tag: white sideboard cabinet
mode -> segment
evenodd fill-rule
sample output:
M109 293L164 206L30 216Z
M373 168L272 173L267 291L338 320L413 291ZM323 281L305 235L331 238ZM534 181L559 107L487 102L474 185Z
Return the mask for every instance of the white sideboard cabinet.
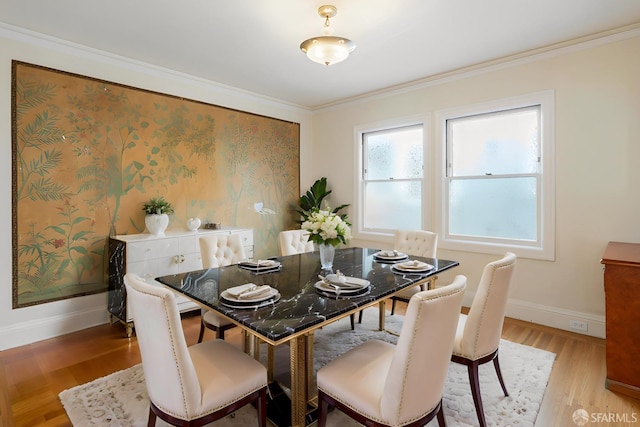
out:
M247 259L253 257L253 229L200 229L195 231L169 230L160 235L148 234L117 235L109 238L109 262L108 309L112 322L121 321L126 327L127 336L131 336L133 332L133 319L127 299L123 278L126 273L131 272L137 274L148 282L163 286L155 280L155 277L202 269L202 263L199 246L199 237L209 234L225 234L240 233ZM176 300L181 313L200 308L197 304L181 296L177 296Z

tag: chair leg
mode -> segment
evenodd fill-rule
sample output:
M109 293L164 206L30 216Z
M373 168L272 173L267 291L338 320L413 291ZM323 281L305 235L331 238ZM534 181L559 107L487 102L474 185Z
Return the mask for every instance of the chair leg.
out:
M149 411L149 415L147 427L155 427L156 421L156 415L150 407Z
M468 374L473 398L475 407L480 425L480 427L486 427L486 423L484 414L480 389L478 370L479 365L478 361L472 361L467 365L468 369Z
M260 393L257 404L258 413L259 427L267 427L267 403L266 399L267 393L267 386L260 391Z
M358 323L361 324L363 319L363 311L365 310L360 310L359 313Z
M351 314L350 317L350 321L352 331L353 330L355 330L355 314Z
M395 310L396 303L396 299L394 298L392 298L392 305L390 314L393 315Z
M322 391L318 391L318 403L319 405L318 412L317 427L325 427L326 425L328 409L329 405L327 401L323 398L324 394Z
M203 321L201 320L200 330L197 343L201 343L203 339L205 330L205 326Z
M439 410L438 410L437 414L437 418L439 427L446 427L446 425L443 408L442 401L441 401Z
M493 361L496 372L498 378L503 391L505 396L508 397L509 395L503 380L499 364L498 355L497 352Z
M224 340L225 331L224 328L220 327L217 327L216 332L216 338L219 339Z

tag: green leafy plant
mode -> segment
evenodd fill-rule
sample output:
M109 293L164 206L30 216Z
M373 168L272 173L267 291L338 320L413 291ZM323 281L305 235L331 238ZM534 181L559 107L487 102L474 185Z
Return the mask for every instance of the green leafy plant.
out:
M143 205L143 210L148 214L167 214L169 215L174 213L174 209L172 205L161 196L151 199Z
M307 221L311 214L321 210L323 201L332 191L327 189L327 177L323 177L315 181L315 182L305 194L300 197L299 204L299 209L295 210L301 215L302 219L299 223L301 224L306 221ZM331 212L337 214L341 210L349 206L349 204L343 204L333 209ZM347 214L339 214L340 218L346 221L347 217Z

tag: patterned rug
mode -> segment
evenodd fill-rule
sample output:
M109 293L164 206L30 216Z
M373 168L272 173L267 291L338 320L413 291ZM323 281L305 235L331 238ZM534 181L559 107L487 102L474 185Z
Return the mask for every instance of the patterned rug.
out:
M510 397L503 395L491 363L482 365L479 371L482 396L488 425L498 427L534 426L555 357L553 353L503 340L500 345L500 362L503 375ZM59 396L66 411L74 426L104 426L139 427L146 426L149 407L141 364L62 392ZM365 310L364 321L352 331L347 319L336 322L316 332L314 348L314 369L318 369L332 359L364 341L375 338L395 343L397 336L377 330L377 309ZM444 409L447 426L478 426L474 405L470 393L466 367L451 363L444 393ZM256 411L250 405L223 419L210 425L218 427L242 427L256 425ZM334 411L329 414L328 426L360 426L338 411ZM399 331L402 323L402 316L387 316L386 325L388 330ZM161 427L168 425L158 419L156 426ZM437 421L433 420L428 426L437 426Z

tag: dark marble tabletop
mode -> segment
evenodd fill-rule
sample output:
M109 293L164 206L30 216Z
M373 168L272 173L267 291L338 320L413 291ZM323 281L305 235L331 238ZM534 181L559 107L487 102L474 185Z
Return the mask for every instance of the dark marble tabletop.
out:
M379 262L374 259L375 249L353 247L336 250L332 271L340 270L344 275L369 280L371 285L365 294L355 296L322 294L314 286L319 279L317 275L331 273L321 269L318 252L270 258L282 262L280 270L258 274L235 265L217 268L206 269L156 278L160 282L174 290L223 314L276 344L287 341L288 337L360 307L382 299L425 278L456 266L458 262L439 259L413 257L409 258L426 262L436 267L423 275L398 274L391 269L392 264ZM252 282L257 285L269 285L278 290L280 297L275 303L259 308L230 308L221 303L219 294L228 288Z

